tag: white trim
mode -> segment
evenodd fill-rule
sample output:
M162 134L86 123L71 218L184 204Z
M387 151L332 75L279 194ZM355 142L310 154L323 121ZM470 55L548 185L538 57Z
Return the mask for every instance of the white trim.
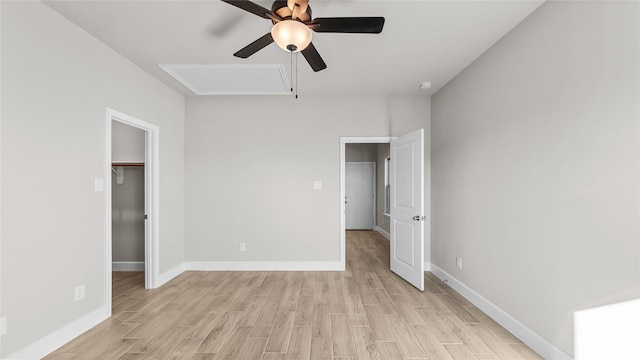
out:
M161 274L158 279L157 283L157 287L160 287L181 274L185 271L185 265L186 264L182 263L173 268Z
M110 308L103 307L93 311L48 335L33 343L3 358L7 360L12 359L41 359L62 346L106 319L110 316L111 312Z
M343 265L339 262L227 262L224 261L220 262L188 262L184 264L187 271L340 271L344 270Z
M112 271L144 271L145 265L144 261L113 261L112 264Z
M345 162L345 175L346 173L346 165L371 165L373 173L372 176L373 177L372 182L373 201L372 208L372 221L373 227L371 230L375 229L377 225L377 185L376 181L377 177L377 162ZM346 228L346 223L345 226Z
M431 264L432 273L445 282L464 297L502 326L522 341L528 346L544 358L552 360L569 360L573 358L528 328L519 321L478 293L450 275L434 264Z
M432 263L428 261L425 261L424 264L424 270L425 272L430 271L432 271Z
M145 131L145 211L147 216L145 232L145 288L152 289L158 287L159 269L159 170L159 127L107 107L106 112L105 189L105 201L106 205L105 214L106 219L105 236L105 304L110 310L111 306L111 293L112 241L111 225L112 219L111 186L112 148L111 143L112 139L112 121L118 121Z
M344 202L345 194L345 174L346 152L346 143L390 143L393 138L391 137L340 137L339 161L340 181L339 197L340 211L340 269L338 270L342 271L346 269L346 247L345 206Z
M382 228L379 226L375 226L374 230L381 234L383 236L388 240L390 241L390 234Z

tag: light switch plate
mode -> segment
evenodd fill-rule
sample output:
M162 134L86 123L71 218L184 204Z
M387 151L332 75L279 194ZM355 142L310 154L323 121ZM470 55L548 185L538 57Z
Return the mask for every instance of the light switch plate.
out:
M322 189L322 181L317 181L317 180L313 182L313 188L314 190L318 190Z
M95 192L96 191L103 191L104 189L104 180L101 178L95 178L94 183Z

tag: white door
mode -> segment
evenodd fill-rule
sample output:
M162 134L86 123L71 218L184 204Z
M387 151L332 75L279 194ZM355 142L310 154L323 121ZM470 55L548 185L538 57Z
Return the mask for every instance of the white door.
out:
M390 262L391 270L422 291L424 290L424 220L424 159L424 130L420 129L407 135L397 138L391 142L390 155L391 159L390 174L391 202L390 217L391 225Z
M374 163L345 163L345 225L346 229L368 229L370 230L374 228L374 218L375 214L374 209Z

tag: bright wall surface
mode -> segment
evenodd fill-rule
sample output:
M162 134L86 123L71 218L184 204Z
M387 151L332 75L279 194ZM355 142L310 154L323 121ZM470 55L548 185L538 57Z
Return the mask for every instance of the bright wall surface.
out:
M112 108L158 126L160 130L160 213L161 273L184 261L184 98L40 2L2 2L1 37L2 194L1 315L6 316L8 333L1 338L2 358L37 341L79 318L104 307L105 285L105 192L94 191L94 180L106 178L106 108ZM74 288L85 284L86 297L74 303Z
M640 297L639 169L640 30L638 2L547 2L447 85L432 97L432 187L433 201L432 262L566 353L573 354L573 311ZM456 256L463 257L463 270L455 267Z
M186 177L187 237L186 256L188 261L285 262L313 262L334 263L340 261L339 208L339 154L341 136L389 136L389 126L385 98L301 98L297 100L289 97L220 97L191 99L187 101L186 147ZM313 181L322 181L322 190L313 190ZM239 252L239 242L246 242L246 252Z
M118 121L112 121L112 162L137 162L144 163L145 159L145 131L143 130Z

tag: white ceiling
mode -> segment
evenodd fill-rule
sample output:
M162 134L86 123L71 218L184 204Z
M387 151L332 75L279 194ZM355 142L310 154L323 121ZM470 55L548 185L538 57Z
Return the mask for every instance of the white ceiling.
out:
M313 43L329 67L315 74L300 54L298 61L298 88L300 95L384 95L434 93L542 4L544 0L526 1L471 1L309 0L315 17L368 16L384 16L386 20L383 32L379 35L353 34L314 33ZM196 96L157 66L163 64L283 64L288 73L290 66L290 55L273 43L247 59L234 58L232 54L254 40L270 31L271 25L269 21L217 0L199 1L176 0L170 1L45 1L49 6L151 74L186 96ZM419 90L419 84L430 80L434 86L428 90ZM270 10L272 1L254 1Z

